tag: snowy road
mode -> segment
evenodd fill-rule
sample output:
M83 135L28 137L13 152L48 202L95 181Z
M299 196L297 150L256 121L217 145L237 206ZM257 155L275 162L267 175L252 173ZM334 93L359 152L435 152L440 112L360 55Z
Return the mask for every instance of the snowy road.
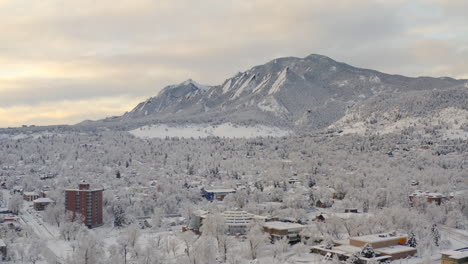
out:
M56 259L58 263L65 263L65 260L70 253L71 253L72 249L67 242L62 240L47 228L40 217L34 215L35 212L31 213L31 209L27 208L27 209L22 210L21 220L27 225L31 228L36 235L38 239L45 242L45 245L49 251Z
M54 256L58 264L59 263L65 263L65 259L72 250L68 243L62 240L52 231L47 228L46 224L44 224L40 216L35 215L37 212L30 208L31 203L25 203L25 204L19 215L20 223L26 226L30 227L37 239L44 242L44 246L45 245L49 255ZM11 197L9 190L2 190L4 202L4 206L8 207L9 201Z

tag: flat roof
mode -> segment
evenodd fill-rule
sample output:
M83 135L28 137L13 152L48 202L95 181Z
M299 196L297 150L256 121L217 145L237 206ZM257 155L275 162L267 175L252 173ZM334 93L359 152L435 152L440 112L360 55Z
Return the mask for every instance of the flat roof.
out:
M401 234L397 234L393 236L388 233L384 233L380 234L375 234L362 236L349 238L351 239L350 240L360 241L368 243L375 243L379 242L390 241L405 238L407 238L407 235Z
M459 259L468 258L468 247L464 248L452 250L448 250L443 252L441 252L441 254L446 255L451 258L454 259Z
M362 251L362 248L349 245L343 245L339 246L333 247L333 250L338 251L340 251L344 253L350 253L352 254L357 253Z
M6 247L6 246L5 242L1 239L0 240L0 247Z
M31 196L36 195L40 195L36 192L24 192L23 195Z
M36 199L32 202L37 203L50 203L55 202L51 199L49 198L40 198Z
M271 221L273 222L266 222L263 226L268 228L280 230L287 230L294 229L299 230L304 228L306 226L299 224L295 223L283 222L275 221Z
M407 246L397 245L396 246L392 246L381 248L374 249L375 251L379 253L388 255L406 252L409 252L416 251L416 248L411 247Z
M103 192L104 188L99 188L101 189L87 189L83 190L77 189L65 189L65 191L74 191L87 192L100 191L102 190Z
M206 192L215 193L226 193L235 192L235 190L231 188L232 189L225 188L227 189L223 189L219 188L221 189L205 189Z

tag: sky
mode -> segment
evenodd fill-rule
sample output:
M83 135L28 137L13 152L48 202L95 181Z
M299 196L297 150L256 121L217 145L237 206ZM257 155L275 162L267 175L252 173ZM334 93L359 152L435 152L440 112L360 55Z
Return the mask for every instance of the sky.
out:
M290 0L286 1L264 0L88 0L73 1L53 0L0 0L0 127L28 125L74 124L87 119L93 120L124 113L168 85L182 82L190 78L204 84L215 85L237 73L279 57L289 56L304 57L312 53L321 54L357 67L370 68L389 73L411 76L446 76L468 79L468 0L352 0Z

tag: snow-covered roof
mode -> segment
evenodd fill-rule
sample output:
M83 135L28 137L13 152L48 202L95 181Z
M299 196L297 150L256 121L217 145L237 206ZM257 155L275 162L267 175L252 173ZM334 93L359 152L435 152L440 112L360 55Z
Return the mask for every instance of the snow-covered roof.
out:
M446 196L445 195L441 193L429 192L428 191L424 192L419 190L416 190L415 192L410 195L411 196L416 197L421 196L435 198L446 198Z
M37 203L50 203L55 202L51 199L49 198L40 198L36 199L32 202Z
M193 215L198 216L203 216L209 214L209 212L204 210L198 209L200 210L196 210L192 212Z
M352 253L350 254L361 252L362 250L362 248L350 245L341 245L339 246L333 247L333 250L336 251L346 253Z
M399 245L394 245L396 246L392 246L381 248L375 249L375 251L381 254L390 255L406 252L416 251L416 249L412 247L405 246Z
M400 239L407 238L407 235L401 234L394 234L389 233L385 233L381 234L375 234L362 236L349 238L352 240L361 241L368 243L374 243L386 241L390 241Z
M205 191L209 193L231 193L235 192L235 190L231 188L219 188L215 189L206 189Z
M35 192L24 192L23 195L28 196L38 196L39 194Z
M273 221L271 222L266 222L263 226L270 229L285 230L289 230L298 231L306 227L300 224L294 223L285 222Z
M446 255L450 258L455 259L460 259L467 258L468 256L468 247L464 248L452 250L449 250L441 252L441 254Z

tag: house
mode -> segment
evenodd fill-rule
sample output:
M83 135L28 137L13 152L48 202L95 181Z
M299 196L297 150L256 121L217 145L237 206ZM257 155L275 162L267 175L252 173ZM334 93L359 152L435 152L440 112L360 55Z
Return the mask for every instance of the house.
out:
M203 221L209 214L209 212L204 210L197 210L193 212L190 215L188 223L188 226L184 228L183 229L184 232L188 230L190 230L198 234Z
M54 202L52 199L48 198L39 198L33 201L33 206L36 211L41 211L45 210L46 207L50 204Z
M41 196L38 193L34 192L24 192L23 195L23 199L27 201L33 201L39 198Z
M272 241L277 240L279 240L285 238L287 239L289 243L294 243L299 242L301 238L299 234L305 227L305 226L300 224L294 223L281 222L277 221L274 221L270 222L266 222L263 226L264 232L269 233L271 237Z
M302 182L302 181L295 177L291 177L293 178L289 178L288 181L289 184L297 184L295 183L301 184Z
M216 189L203 189L201 190L203 198L204 197L210 201L223 201L225 197L229 194L234 193L237 191L231 188L218 188Z
M0 255L2 260L5 260L7 256L7 247L5 243L1 238L0 240Z
M395 231L390 233L376 234L349 238L349 242L343 241L336 242L330 246L316 246L312 247L312 252L324 255L328 254L335 255L340 259L345 260L355 254L362 252L363 248L367 246L371 246L376 254L376 256L372 260L378 261L400 259L415 255L417 252L416 248L406 246L407 235L401 234L397 234ZM366 261L369 259L361 258Z
M332 206L334 203L334 201L329 199L318 199L316 203L316 207L321 208L328 208L332 207Z
M448 200L447 196L440 193L423 192L419 190L416 190L415 192L410 195L409 196L409 202L411 206L412 206L417 199L420 199L427 202L428 203L433 203L437 205L439 205L444 202Z
M415 186L419 185L419 182L416 180L411 180L410 182L411 186Z
M468 263L468 247L464 247L466 248L463 248L441 252L442 256L441 260L441 264L464 264Z
M21 194L23 193L23 188L20 186L13 186L12 190L13 194L18 194L16 193Z

